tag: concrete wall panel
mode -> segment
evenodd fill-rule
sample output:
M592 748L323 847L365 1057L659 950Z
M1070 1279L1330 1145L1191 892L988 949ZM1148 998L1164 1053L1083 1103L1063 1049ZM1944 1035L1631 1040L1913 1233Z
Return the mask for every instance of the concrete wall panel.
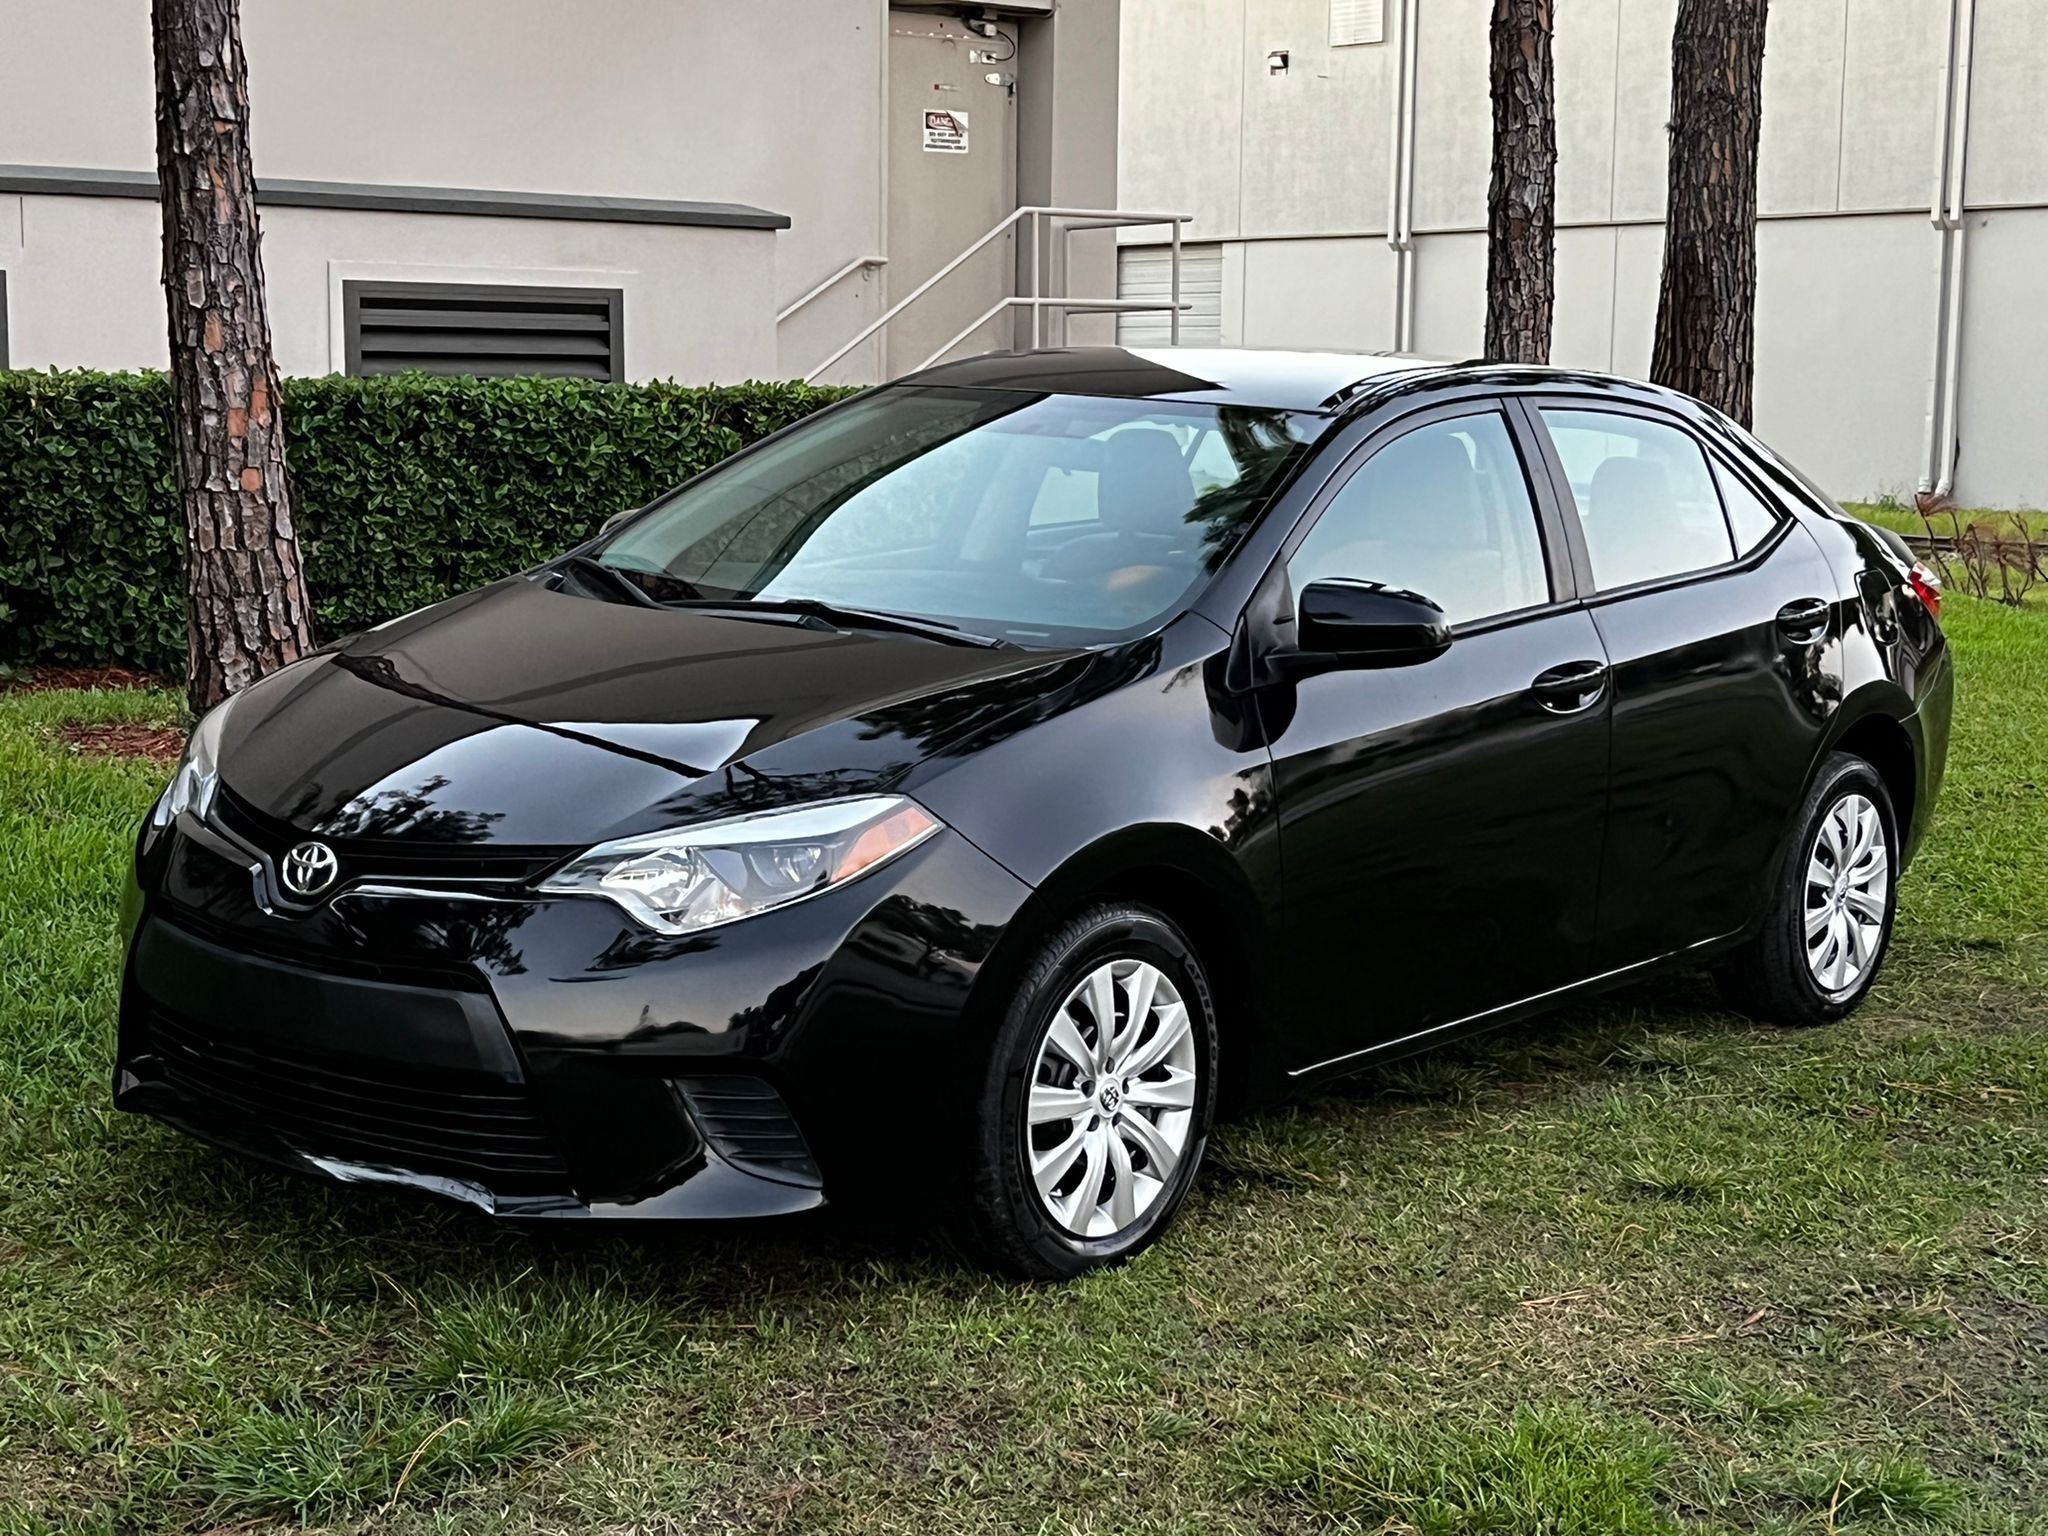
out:
M1488 34L1491 0L1432 0L1418 6L1415 200L1414 227L1422 231L1485 228L1491 149L1491 119Z
M1630 377L1647 377L1651 361L1663 249L1663 228L1655 225L1630 225L1616 229L1612 315L1612 362L1609 370Z
M1561 223L1607 221L1612 217L1615 167L1616 57L1622 0L1574 0L1557 15L1553 48L1556 80L1558 126L1557 217Z
M1941 52L1946 49L1947 0L1850 0L1842 102L1841 208L1847 211L1928 207L1932 198L1935 119Z
M1385 232L1395 49L1392 44L1328 47L1328 0L1246 0L1246 22L1241 59L1244 98L1241 233L1271 235ZM1273 48L1288 48L1291 64L1286 74L1269 75L1265 56Z
M807 0L799 24L782 5L730 4L723 0L397 0L246 0L243 10L258 177L494 188L745 202L790 215L794 226L778 238L780 294L792 298L880 239L880 80L885 28L880 0ZM148 6L105 0L6 0L0 31L0 161L144 171L155 164ZM815 116L804 153L791 153L790 113Z
M1551 358L1556 365L1611 371L1613 366L1613 333L1617 231L1610 226L1559 230L1556 252L1556 299Z
M1901 215L1767 222L1760 231L1755 410L1757 432L1842 498L1913 491L1922 457L1926 388L1932 355L1935 302L1931 274L1935 237L1924 216Z
M158 206L146 201L21 197L20 254L8 259L11 365L18 368L85 367L113 370L168 366L167 311L160 273L161 254Z
M2048 252L2048 210L2014 210L1974 215L1969 222L1960 412L1963 429L1955 496L1964 504L2048 508L2048 306L2042 299L2044 252Z
M1841 160L1842 89L1848 0L1783 0L1771 8L1764 64L1758 206L1764 214L1827 211L1836 209Z
M1243 279L1242 344L1250 346L1331 348L1369 351L1389 349L1393 340L1394 257L1383 239L1253 241L1241 246ZM1225 338L1229 340L1229 256L1227 251Z
M1486 237L1482 232L1420 236L1416 242L1415 274L1416 292L1412 350L1425 356L1458 359L1477 357L1483 349L1485 310Z
M339 282L345 278L605 286L623 289L627 372L631 378L730 383L774 374L772 233L766 232L276 208L264 215L264 263L279 366L289 376L342 371L337 319ZM156 205L138 200L27 197L22 255L9 263L12 362L21 367L162 368L168 357Z
M1614 171L1614 217L1619 220L1662 219L1666 199L1671 47L1677 0L1622 0L1616 55Z
M1188 211L1198 215L1189 238L1215 238L1239 233L1241 136L1243 125L1245 0L1124 0L1120 76L1119 185L1126 201L1147 211ZM1123 238L1136 244L1157 240L1158 230L1131 230Z
M2048 132L2044 132L2041 84L2048 61L2048 38L2041 0L1978 0L1967 192L1972 204L2048 202Z

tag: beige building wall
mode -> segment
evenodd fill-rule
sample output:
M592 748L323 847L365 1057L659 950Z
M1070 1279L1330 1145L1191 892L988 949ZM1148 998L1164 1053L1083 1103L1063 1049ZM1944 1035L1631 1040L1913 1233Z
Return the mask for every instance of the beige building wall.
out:
M775 310L883 240L882 87L886 32L883 0L430 0L243 0L258 179L466 188L746 204L789 217L783 231L279 208L264 210L265 255L281 358L288 372L338 369L330 306L339 272L469 281L588 281L625 288L626 360L631 377L709 381L785 375L854 332L878 308L879 280L857 274L809 307L778 337ZM17 366L140 366L164 360L154 209L145 202L0 194L0 268L8 271L11 359ZM147 172L155 165L148 7L129 0L0 0L0 164ZM847 378L875 366L868 348L839 370Z
M1120 149L1123 198L1186 205L1223 257L1226 344L1386 349L1395 341L1395 263L1389 244L1397 21L1404 2L1416 15L1414 350L1470 356L1482 340L1490 121L1486 56L1487 0L1386 0L1386 42L1330 47L1328 0L1125 0ZM1939 239L1929 218L1949 0L1774 0L1766 55L1760 198L1757 429L1843 497L1913 493L1924 469L1939 306ZM1967 186L1970 213L1961 362L1959 498L1973 504L2048 506L2048 209L2048 142L2037 106L2048 50L2036 0L1978 0ZM1557 8L1559 131L1556 362L1638 375L1647 372L1659 272L1666 171L1670 38L1677 0L1574 0ZM1286 73L1269 72L1272 50L1288 50Z
M623 288L628 376L705 381L808 374L1022 200L1087 207L1116 205L1119 0L996 0L1003 41L973 35L954 4L930 0L242 0L257 180L276 195L284 182L740 205L775 216L780 229L729 228L679 213L628 223L592 208L571 218L491 217L413 206L375 212L263 202L266 262L281 357L288 371L340 369L339 284L350 277ZM143 366L164 361L153 210L133 197L55 195L45 182L52 168L127 173L132 194L155 164L148 7L137 0L0 0L0 272L7 276L10 361L17 366ZM918 360L970 317L1012 292L1022 274L1008 242L821 375L828 382L867 382ZM916 135L927 105L965 106L973 98L973 152L956 163L920 153ZM1106 299L1116 292L1113 236L1079 236L1068 291ZM1010 334L999 319L979 339L988 346Z

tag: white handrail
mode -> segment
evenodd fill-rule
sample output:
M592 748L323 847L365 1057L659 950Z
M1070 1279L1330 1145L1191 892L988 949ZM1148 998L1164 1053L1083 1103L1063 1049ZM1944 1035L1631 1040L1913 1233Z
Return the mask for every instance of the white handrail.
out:
M882 314L808 374L805 381L812 382L882 330L904 310L1022 220L1031 219L1035 230L1038 221L1078 219L1098 221L1094 227L1122 227L1154 223L1171 225L1177 230L1194 216L1175 213L1146 213L1048 206L1024 206L1016 209ZM1007 299L986 315L980 325L1010 304ZM1037 300L1024 300L1037 308Z
M1146 300L1076 300L1060 297L1008 296L998 301L938 350L925 359L914 372L930 367L944 357L975 331L1005 309L1023 307L1039 311L1056 308L1062 312L1061 345L1065 344L1065 315L1100 313L1152 313L1173 311L1176 331L1179 311L1192 310L1192 304L1178 303L1169 304Z
M887 265L887 257L871 256L856 258L843 266L777 314L776 322L779 326L856 271L871 268L879 268Z

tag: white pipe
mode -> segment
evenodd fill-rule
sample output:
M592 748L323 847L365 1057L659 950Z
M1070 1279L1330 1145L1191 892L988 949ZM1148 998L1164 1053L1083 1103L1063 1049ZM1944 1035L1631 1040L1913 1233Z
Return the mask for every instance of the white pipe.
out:
M1391 98L1388 227L1387 242L1396 262L1393 302L1393 350L1397 352L1410 350L1412 343L1414 268L1412 238L1413 159L1416 8L1420 0L1400 0L1393 58L1396 74Z
M1181 306L1182 225L1178 220L1171 225L1170 280L1170 297L1172 304L1169 322L1169 345L1177 348L1181 343Z
M1390 251L1399 252L1402 125L1401 74L1402 41L1405 35L1406 13L1411 0L1395 0L1395 46L1390 54L1396 74L1389 97L1389 138L1387 240Z
M875 252L885 261L890 254L891 201L890 158L891 128L896 116L891 86L891 30L889 22L889 0L872 0L872 22L877 40L878 96L879 108L876 143L878 161ZM887 376L885 340L874 349L875 378L879 380ZM885 309L889 302L888 286L885 280L878 296L879 304Z
M1405 108L1402 258L1406 268L1402 289L1402 350L1415 350L1415 310L1418 262L1414 242L1414 218L1415 150L1419 64L1419 0L1409 0L1410 17L1405 40Z
M1934 327L1930 349L1923 433L1924 440L1923 469L1917 489L1923 496L1932 492L1939 476L1942 369L1946 354L1946 312L1950 251L1947 215L1947 190L1953 126L1952 72L1954 63L1959 0L1948 0L1948 25L1942 53L1935 101L1934 150L1930 219L1935 237L1932 263Z
M1976 0L1961 0L1954 93L1955 97L1953 143L1948 169L1948 216L1952 227L1948 237L1952 254L1950 261L1940 471L1933 493L1940 500L1953 494L1961 441L1958 415L1963 344L1962 328L1966 280L1966 174L1970 127Z

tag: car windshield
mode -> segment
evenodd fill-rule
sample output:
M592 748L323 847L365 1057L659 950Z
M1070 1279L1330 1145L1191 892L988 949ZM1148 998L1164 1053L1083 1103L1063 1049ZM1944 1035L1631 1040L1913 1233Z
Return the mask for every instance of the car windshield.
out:
M619 528L590 552L661 602L808 602L925 619L1015 644L1089 644L1141 631L1183 603L1225 559L1321 423L1314 415L1279 410L1021 392L908 386L865 395L704 476Z

